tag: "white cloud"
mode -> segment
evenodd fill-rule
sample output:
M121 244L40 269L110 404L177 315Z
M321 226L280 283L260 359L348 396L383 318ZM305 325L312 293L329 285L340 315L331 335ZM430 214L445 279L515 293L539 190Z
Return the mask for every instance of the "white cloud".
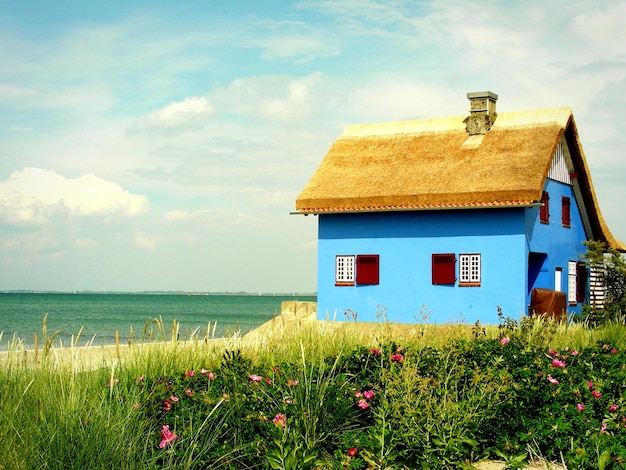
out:
M312 31L303 23L280 23L276 26L281 30L281 35L254 40L252 43L262 49L261 58L268 60L292 60L298 63L305 63L316 59L332 57L340 54L339 48L332 38L324 37L319 37L318 34ZM284 30L293 29L293 32Z
M66 178L54 171L37 168L26 168L11 174L7 180L0 182L0 218L12 225L42 225L55 216L107 216L118 214L127 217L134 217L146 211L148 207L148 200L145 196L132 194L115 183L104 180L92 174L83 175L77 178Z
M214 94L214 100L219 106L219 112L232 113L290 126L298 125L322 104L320 89L323 85L322 73L316 72L300 78L292 78L285 76L266 76L235 80L226 88L217 90Z
M138 132L142 131L155 132L176 132L202 128L214 114L213 107L207 98L203 97L187 97L182 101L170 103L162 108L152 111L140 120L131 130L131 132Z
M79 238L74 241L74 247L78 249L87 249L96 248L100 245L98 241L91 238Z
M590 8L584 12L578 14L570 21L569 28L572 33L581 38L586 46L593 49L594 54L601 54L601 58L596 55L596 61L606 57L619 56L623 59L626 58L624 54L624 44L626 41L626 30L624 27L624 18L626 18L626 2L621 2L616 4L604 6L602 3L594 5L598 9L594 11Z
M154 252L156 248L156 242L146 235L142 233L135 233L133 240L135 245L142 250L149 252Z
M10 84L4 83L0 83L0 103L4 103L8 102L22 100L20 99L27 98L36 97L40 95L38 91L28 88Z

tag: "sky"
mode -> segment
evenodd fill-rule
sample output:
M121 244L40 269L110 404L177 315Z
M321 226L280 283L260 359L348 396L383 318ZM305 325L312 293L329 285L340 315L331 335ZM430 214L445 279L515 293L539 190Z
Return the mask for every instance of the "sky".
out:
M625 242L626 120L626 1L528 0L431 0L198 1L172 0L128 1L4 0L0 2L0 290L27 289L35 290L316 292L316 216L291 215L295 201L330 147L347 125L354 124L465 115L468 111L467 92L490 90L499 95L498 112L569 106L573 111L602 213L613 235Z

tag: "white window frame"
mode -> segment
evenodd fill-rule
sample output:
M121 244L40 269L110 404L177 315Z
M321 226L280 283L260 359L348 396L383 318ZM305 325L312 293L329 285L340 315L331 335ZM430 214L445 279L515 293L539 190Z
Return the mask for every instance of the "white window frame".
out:
M481 254L474 253L472 254L459 254L459 285L479 286L481 282Z
M335 265L335 285L355 285L355 273L356 275L355 267L356 267L354 255L337 255Z
M567 294L568 298L568 302L571 306L577 304L577 262L569 260L568 263L568 292Z
M559 292L563 292L562 283L562 271L563 271L561 267L556 267L554 273L554 290Z

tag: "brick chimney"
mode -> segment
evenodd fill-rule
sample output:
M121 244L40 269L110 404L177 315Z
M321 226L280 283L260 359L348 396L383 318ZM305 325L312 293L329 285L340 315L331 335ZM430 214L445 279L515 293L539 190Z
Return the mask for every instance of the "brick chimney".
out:
M467 97L470 102L470 116L465 120L466 124L466 131L471 135L484 135L492 126L497 116L496 109L496 103L498 95L490 91L476 92L467 93Z

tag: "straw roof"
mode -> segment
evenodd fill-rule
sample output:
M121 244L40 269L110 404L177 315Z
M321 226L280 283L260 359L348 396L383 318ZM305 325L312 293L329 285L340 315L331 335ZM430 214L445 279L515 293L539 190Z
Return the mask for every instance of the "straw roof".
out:
M613 238L601 216L572 114L568 107L524 112L499 113L491 129L484 135L467 135L464 116L458 117L348 126L333 144L313 176L296 200L297 213L309 214L406 210L459 209L503 207L528 207L539 202L555 150L562 136L566 139L572 158L594 239L605 241L614 248L626 250L626 246Z

